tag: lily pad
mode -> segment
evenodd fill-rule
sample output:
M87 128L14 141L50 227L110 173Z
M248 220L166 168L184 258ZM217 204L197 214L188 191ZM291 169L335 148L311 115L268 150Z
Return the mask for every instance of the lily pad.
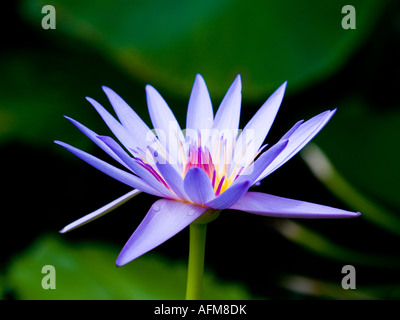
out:
M84 242L74 243L68 243L55 236L44 236L36 241L32 246L13 260L9 267L6 276L7 283L18 299L87 300L132 299L136 300L153 299L184 299L186 282L186 264L181 261L171 261L153 254L147 254L141 257L125 266L119 268L115 266L115 259L120 249L104 244ZM206 272L203 285L203 298L208 299L252 299L251 295L241 285L233 283L223 283L217 280L210 272ZM55 273L55 289L43 289L42 280L48 273L42 273L42 268L47 265L53 266Z
M0 61L0 67L2 74L0 81L0 144L9 141L22 141L31 145L53 145L52 141L56 139L64 140L79 147L93 146L91 142L87 139L62 116L67 115L83 123L97 132L107 132L99 119L101 119L84 97L93 94L96 98L105 100L105 96L101 90L101 85L113 84L116 89L130 85L130 93L135 94L138 90L136 102L146 110L144 84L139 93L139 87L134 85L121 74L103 60L99 59L94 62L89 54L75 51L67 51L61 52L55 48L44 51L39 48L28 48L24 51L16 50L5 55ZM97 63L101 64L103 68L97 68ZM140 110L135 109L140 114Z
M366 0L352 1L356 14L356 29L342 29L342 20L345 16L341 9L349 2L344 0L332 1L315 1L277 0L264 1L206 0L171 1L155 0L148 1L116 0L106 0L93 3L74 0L53 0L52 4L56 10L56 30L45 31L65 35L91 45L104 55L135 77L181 96L189 93L196 73L203 73L214 97L222 97L236 74L241 73L246 86L246 99L265 99L265 92L271 92L287 79L290 83L290 90L300 90L335 73L360 46L373 29L386 3L381 0ZM39 29L44 16L40 9L48 3L44 0L25 0L21 11Z

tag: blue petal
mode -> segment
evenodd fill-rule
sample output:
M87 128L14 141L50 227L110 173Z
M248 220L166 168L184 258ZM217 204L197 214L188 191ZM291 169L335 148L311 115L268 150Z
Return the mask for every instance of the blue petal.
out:
M184 187L186 192L190 199L194 202L202 205L216 197L215 196L214 191L209 178L205 172L200 168L196 167L192 167L187 171L184 181Z
M231 146L237 137L240 118L241 102L242 95L241 92L242 87L240 74L238 75L228 90L219 107L215 116L209 140L206 144L210 150L214 150L217 145L224 139L227 146Z
M360 212L353 212L317 204L275 196L268 194L256 192L249 192L233 205L229 208L261 215L277 217L298 218L348 218L360 216Z
M245 146L247 149L240 163L248 163L252 160L264 141L273 123L282 101L286 87L287 82L285 82L275 91L261 107L243 129L235 147L234 162L238 161L243 149Z
M174 198L174 194L169 190L159 181L158 181L156 177L145 168L139 164L125 152L119 144L114 141L111 137L103 136L98 137L125 163L126 163L129 168L137 175L145 181L150 185L156 189L165 197Z
M284 140L278 142L266 151L252 164L236 179L232 186L238 183L240 183L246 180L253 184L265 170L281 153L287 146L290 140Z
M129 168L112 150L100 139L99 139L97 134L77 121L73 119L66 116L64 117L69 120L71 122L83 133L97 145L115 160L119 162L121 164L129 169Z
M237 130L239 125L240 116L241 100L241 91L242 87L240 74L238 75L230 87L222 101L215 116L213 127L215 129L223 130L227 129L232 130Z
M117 266L121 266L133 260L156 247L164 242L182 230L203 214L208 209L206 208L183 202L164 199L160 199L154 203L149 211L143 220L124 246L116 261Z
M197 141L199 133L203 142L207 141L209 135L209 131L213 124L213 110L210 96L206 85L204 80L200 74L197 74L195 80L190 97L188 106L186 126L186 137L193 141Z
M88 97L86 98L96 110L113 133L118 139L121 143L125 145L126 149L133 150L138 146L144 143L138 139L134 136L111 115L107 110L96 101L93 99Z
M139 147L144 148L152 142L154 141L155 137L154 133L150 129L136 113L120 96L111 89L103 85L103 90L106 94L112 105L120 121L125 128L136 138L135 141Z
M104 206L89 214L88 214L81 218L69 224L60 231L60 233L65 233L83 225L92 221L112 211L118 207L134 197L142 191L135 189L115 200Z
M153 195L162 197L163 195L157 190L151 186L146 182L140 178L134 175L113 166L85 152L60 141L56 141L54 142L62 146L74 154L81 159L94 167L99 170L113 178L125 184L134 188Z
M148 85L146 87L146 92L149 114L155 130L157 133L158 138L161 143L168 152L168 159L170 162L175 164L180 159L181 153L180 145L184 145L184 137L180 127L174 115L165 101L159 93L152 86Z
M159 171L166 182L169 186L180 199L184 199L188 200L188 197L185 191L183 184L183 179L181 175L177 172L173 165L166 161L161 161L161 163L157 161L156 165Z
M238 201L248 190L251 185L249 181L244 181L246 182L239 183L231 186L221 194L212 200L206 203L205 206L215 209L221 209L219 210L225 209L230 207Z
M284 136L286 139L289 135L289 144L285 149L271 164L260 176L257 180L258 182L277 169L285 163L301 150L325 125L332 117L336 110L335 108L333 111L326 111L322 113L299 125L296 130L290 130L290 134L285 134Z

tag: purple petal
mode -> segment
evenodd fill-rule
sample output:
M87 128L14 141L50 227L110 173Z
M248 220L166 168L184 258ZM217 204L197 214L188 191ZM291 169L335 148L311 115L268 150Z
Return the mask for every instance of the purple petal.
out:
M216 197L215 196L214 191L209 178L205 172L200 168L196 167L192 167L187 171L184 181L184 187L186 192L190 199L194 202L202 205Z
M240 163L249 163L261 146L265 139L273 123L282 101L286 87L287 82L285 82L275 91L261 107L247 124L239 137L235 149L235 163L241 155L243 148L247 145L247 151L243 157L243 161Z
M164 242L182 230L203 214L208 209L206 208L179 201L160 199L154 203L143 220L124 246L116 261L117 266L121 266L133 260L156 247Z
M360 212L352 212L317 204L280 197L258 192L248 192L229 209L239 210L256 214L275 217L300 218L348 218L360 216Z
M163 195L157 190L140 178L134 175L113 166L85 152L60 141L56 141L54 142L62 146L81 159L94 167L99 170L113 178L127 185L139 190L156 196L163 197Z
M246 180L252 185L264 171L272 162L287 146L289 141L288 140L284 140L278 142L265 152L252 164L238 177L232 185L242 182Z
M286 162L290 159L298 152L319 132L332 117L336 110L335 108L333 111L326 111L299 125L296 130L290 130L291 134L285 134L284 136L286 139L289 135L289 143L285 150L279 155L263 173L257 180L258 182L277 169Z
M158 181L156 177L145 168L136 162L133 158L129 156L115 140L110 137L104 136L98 136L120 159L136 174L146 182L154 188L158 190L164 197L175 198L173 193L169 190L159 181Z
M106 94L112 105L120 121L125 128L136 138L135 141L139 147L144 148L155 140L155 136L150 129L136 113L120 96L111 89L103 85L103 90Z
M127 149L135 149L138 145L142 145L143 141L141 141L136 137L129 133L129 131L116 120L107 110L96 101L93 99L88 97L86 98L96 110L113 133L118 139L121 143L125 145Z
M135 189L115 200L104 206L89 214L88 214L81 218L69 224L62 229L59 233L65 233L83 225L92 221L112 211L118 207L134 197L142 191Z
M234 185L232 185L226 190L221 194L212 200L206 203L205 206L210 208L217 209L225 209L230 207L236 203L248 190L251 185L249 181L247 181Z
M214 129L225 130L225 129L232 130L237 130L238 128L240 118L241 96L242 98L241 91L242 87L240 74L238 75L230 87L222 101L215 116L213 127Z
M229 146L233 144L237 137L240 117L241 101L242 96L241 91L242 87L240 74L238 75L230 87L222 101L215 116L209 140L206 143L210 150L214 150L216 146L220 143L222 138L226 141L226 145Z
M115 160L119 162L121 164L129 169L129 168L112 150L100 139L99 139L97 134L77 121L73 119L66 116L64 117L69 120L71 122L83 133L97 145Z
M166 161L162 161L161 163L157 162L156 165L162 176L166 182L169 186L180 199L188 199L188 198L183 185L183 179L182 177L170 163Z
M286 133L280 140L284 140L289 139L292 134L304 123L304 120L301 120L299 121L287 132Z
M184 137L180 127L174 115L165 101L159 93L152 86L148 85L146 87L146 92L149 114L155 130L162 145L164 146L168 153L168 158L171 163L176 163L180 158L180 145L184 145Z
M204 80L200 74L197 74L190 97L188 106L186 126L186 137L188 137L193 141L197 141L199 132L201 136L202 141L207 141L209 132L207 131L212 128L213 122L213 110L211 101L209 93L206 85Z

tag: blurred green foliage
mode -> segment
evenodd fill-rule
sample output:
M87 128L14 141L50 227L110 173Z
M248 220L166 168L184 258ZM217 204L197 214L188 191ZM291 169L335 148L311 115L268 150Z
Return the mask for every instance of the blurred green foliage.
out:
M150 1L104 0L97 3L66 0L56 0L51 3L57 10L57 27L61 32L88 43L110 59L117 62L128 72L180 96L191 88L195 73L203 73L208 80L208 84L214 96L220 98L236 74L240 72L247 85L246 99L265 98L265 92L273 90L286 80L290 82L291 90L300 90L338 70L372 30L386 1L366 0L357 2L357 32L343 32L341 21L343 17L341 10L349 1L297 1L289 0L257 1L218 0L196 1L172 1L154 0ZM26 0L23 10L29 20L38 25L43 17L40 10L47 2L43 0Z
M42 300L130 300L161 299L166 300L185 299L185 293L187 268L185 263L170 261L155 255L149 254L124 267L117 268L114 261L120 249L101 243L81 242L77 244L67 243L61 240L59 236L51 236L47 235L39 239L27 250L12 261L6 275L7 285L13 288L17 299ZM248 292L242 286L232 283L226 284L219 281L210 273L206 271L204 279L204 298L222 300L247 300L252 298ZM42 280L47 273L42 273L42 266L51 265L55 270L55 289L43 289Z
M370 102L361 97L355 98L350 96L349 100L342 101L339 112L335 116L335 125L326 127L324 134L318 137L318 143L337 168L344 176L355 184L362 187L365 192L395 207L400 209L400 172L399 168L400 158L400 153L396 151L399 137L400 119L399 105L385 106L387 110L383 111L384 106L378 106L383 109L374 109Z
M301 116L308 117L324 110L339 107L336 115L315 140L335 167L335 175L329 180L317 175L319 182L313 181L311 172L301 173L307 169L299 164L267 179L271 182L260 185L260 190L291 197L291 193L310 194L308 200L361 211L363 215L357 221L333 222L284 221L275 225L272 219L240 218L239 230L218 223L231 219L238 225L233 214L227 214L214 223L219 229L214 237L210 227L210 239L214 244L210 251L210 261L214 268L223 262L217 275L227 277L224 283L209 272L204 283L205 299L250 299L256 296L279 298L391 299L400 297L398 244L399 240L400 179L398 142L400 122L398 90L400 15L398 1L365 0L347 1L302 1L288 0L258 1L218 0L196 1L93 1L55 0L51 3L56 9L57 29L44 31L41 27L42 6L49 3L41 0L15 1L2 30L10 30L3 39L0 66L0 144L4 164L3 184L10 186L3 194L2 200L13 205L4 216L3 225L18 226L18 239L5 231L0 238L10 252L2 258L0 269L0 297L19 299L182 299L185 288L186 264L176 259L167 260L154 254L146 255L121 269L113 266L118 248L103 243L79 241L67 243L53 236L40 237L46 224L50 229L61 228L67 217L56 214L73 201L76 216L87 208L76 199L85 198L84 187L76 187L89 173L76 172L78 161L64 151L56 163L46 163L60 150L52 145L52 140L59 139L88 150L94 145L61 116L68 115L103 135L105 126L83 97L90 96L109 107L100 87L106 85L114 89L148 122L144 86L150 82L165 97L183 127L189 94L196 73L201 73L207 82L215 108L238 72L243 76L243 116L246 120L283 81L288 80L288 90L269 141L282 134ZM352 263L360 273L361 289L344 292L335 273L343 263ZM40 268L47 264L55 265L57 272L57 290L42 290ZM357 12L357 29L343 31L341 7L352 4ZM92 198L101 198L111 189L108 178L104 178ZM237 279L252 284L251 294L241 285L230 281ZM65 172L63 180L48 179L58 171ZM138 216L143 217L146 209L134 203ZM336 198L321 190L322 183ZM50 195L61 200L55 207ZM121 234L106 230L115 237ZM225 245L223 253L217 245Z
M317 296L344 300L342 299L362 300L385 299L398 299L400 292L400 287L399 283L386 285L363 287L356 290L343 290L340 284L336 283L318 280L301 276L291 275L283 275L280 280L280 284L289 290L297 292L304 295L313 296Z

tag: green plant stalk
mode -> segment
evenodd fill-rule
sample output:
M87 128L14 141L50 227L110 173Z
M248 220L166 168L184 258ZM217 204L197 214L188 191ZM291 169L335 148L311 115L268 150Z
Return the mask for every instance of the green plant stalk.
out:
M395 234L400 235L400 220L396 215L374 202L351 185L335 168L324 153L314 144L310 143L305 150L302 151L302 157L313 173L329 190L352 208L361 212L364 218L385 229Z
M186 300L197 300L201 299L202 289L202 282L204 271L204 267L205 247L206 237L207 223L192 223L190 226L189 255L188 270L187 279Z

